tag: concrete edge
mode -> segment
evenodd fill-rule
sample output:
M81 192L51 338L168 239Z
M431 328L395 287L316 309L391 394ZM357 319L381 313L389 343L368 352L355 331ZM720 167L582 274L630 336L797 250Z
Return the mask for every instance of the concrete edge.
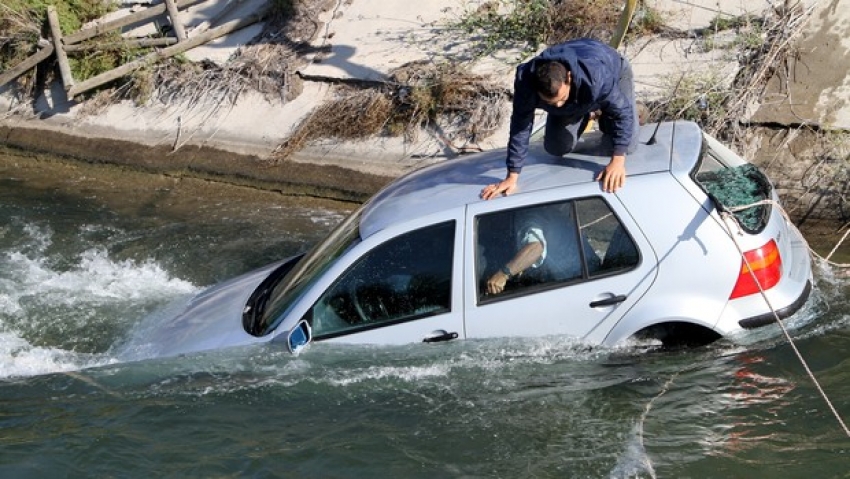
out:
M176 150L164 145L151 146L128 140L70 134L54 128L39 128L28 125L0 125L0 143L11 148L49 154L72 161L113 166L155 174L195 178L274 191L293 196L308 196L350 202L363 202L395 177L376 174L342 166L290 159L277 163L253 155L236 153L210 146L186 145Z

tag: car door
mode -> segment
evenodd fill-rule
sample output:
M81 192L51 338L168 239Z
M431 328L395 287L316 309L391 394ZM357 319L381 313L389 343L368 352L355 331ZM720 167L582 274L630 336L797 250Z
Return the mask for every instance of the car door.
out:
M462 238L460 221L453 219L434 219L433 223L424 220L425 226L410 229L402 227L376 233L345 254L327 274L332 278L304 316L311 323L314 340L353 343L399 344L424 341L429 342L445 341L464 337L460 288L462 280Z
M467 211L466 228L470 233L465 244L465 324L468 337L567 335L595 342L603 340L607 333L650 287L656 274L656 259L651 247L614 194L600 194L597 184L568 188L572 199L564 200L565 191L561 189L527 195L521 195L470 205ZM520 241L542 241L547 244L548 258L539 265L521 272L515 271L503 290L495 294L487 291L489 281L499 282L499 275L521 247ZM554 213L558 220L530 230L533 234L524 231L528 217ZM555 273L539 271L551 259L560 259L564 264L555 266Z

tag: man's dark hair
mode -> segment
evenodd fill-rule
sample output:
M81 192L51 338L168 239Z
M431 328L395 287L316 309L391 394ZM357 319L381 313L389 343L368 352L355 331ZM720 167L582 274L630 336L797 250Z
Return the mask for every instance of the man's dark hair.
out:
M561 85L566 82L566 75L567 69L563 64L557 61L539 61L535 66L533 78L535 90L544 97L551 98L557 96Z

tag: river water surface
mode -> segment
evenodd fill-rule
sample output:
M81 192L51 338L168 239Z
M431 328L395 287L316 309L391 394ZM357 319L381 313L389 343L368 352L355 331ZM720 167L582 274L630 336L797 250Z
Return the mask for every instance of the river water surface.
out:
M779 329L772 326L742 339L744 344L716 344L704 349L677 353L647 353L635 347L599 348L562 338L478 341L396 347L312 346L296 358L273 345L120 364L116 353L149 315L161 315L206 286L306 249L336 225L354 205L292 199L278 194L203 182L74 165L7 151L0 152L0 478L101 477L406 477L518 477L821 478L850 477L850 441ZM840 416L850 419L850 282L841 270L819 264L814 299L788 323L795 342ZM835 258L848 263L847 246Z

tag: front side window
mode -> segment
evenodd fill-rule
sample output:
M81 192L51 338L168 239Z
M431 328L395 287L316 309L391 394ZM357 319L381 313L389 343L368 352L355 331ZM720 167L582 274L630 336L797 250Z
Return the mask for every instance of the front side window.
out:
M451 308L452 271L455 231L455 222L452 221L406 233L387 241L368 252L347 270L319 299L311 309L308 315L316 339L328 338L448 312Z
M324 241L318 244L296 264L280 268L258 287L248 301L243 312L243 326L248 333L257 336L264 336L273 331L284 318L288 310L297 300L334 262L338 258L361 241L359 231L360 218L364 209L361 207L340 224Z
M479 302L485 303L492 300L545 290L631 268L639 262L637 248L605 201L598 198L578 199L504 211L480 216L476 221L476 269Z

